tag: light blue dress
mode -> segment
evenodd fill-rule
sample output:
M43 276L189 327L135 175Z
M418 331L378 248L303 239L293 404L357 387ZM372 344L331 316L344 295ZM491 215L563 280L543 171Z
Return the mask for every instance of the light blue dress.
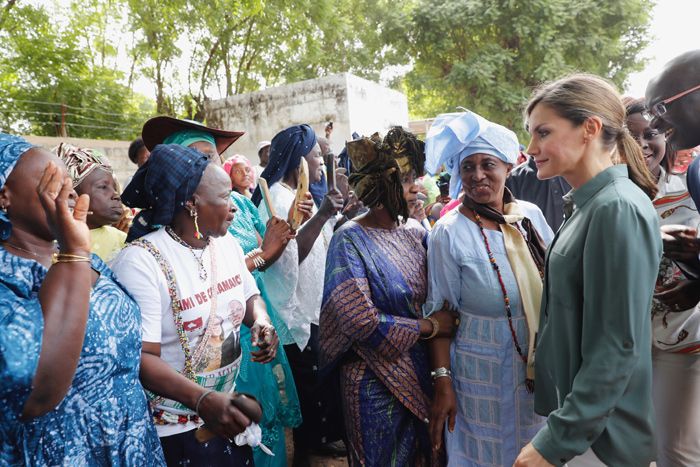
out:
M515 348L506 316L504 299L496 273L491 266L479 227L455 208L438 221L430 235L428 253L428 268L429 290L425 310L427 314L440 309L445 299L458 308L461 321L455 338L451 346L451 366L458 407L454 433L444 430L449 466L511 466L521 449L537 432L546 420L534 414L534 398L525 388L526 368ZM528 349L528 333L517 284L508 260L501 231L485 230L492 252L499 267L510 299L514 326L521 349ZM529 218L547 246L554 235L539 208L528 202L518 201L522 213Z
M92 266L100 275L92 290L89 315L81 355L71 387L62 402L52 411L27 423L18 422L19 416L30 392L40 353L43 317L37 294L47 272L47 268L37 262L12 255L0 246L0 465L16 465L165 466L162 451L149 415L145 393L138 379L141 352L140 313L137 305L116 281L110 269L96 256L92 255Z

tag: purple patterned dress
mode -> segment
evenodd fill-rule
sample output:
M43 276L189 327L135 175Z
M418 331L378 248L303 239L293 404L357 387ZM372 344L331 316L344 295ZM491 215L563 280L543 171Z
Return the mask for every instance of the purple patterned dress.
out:
M339 378L351 465L383 466L433 465L428 432L428 415L432 391L427 348L420 339L418 320L426 296L427 278L425 232L404 226L391 230L364 227L354 222L349 222L335 233L329 248L326 265L326 279L320 321L320 354L322 369L326 372L336 371L335 375Z

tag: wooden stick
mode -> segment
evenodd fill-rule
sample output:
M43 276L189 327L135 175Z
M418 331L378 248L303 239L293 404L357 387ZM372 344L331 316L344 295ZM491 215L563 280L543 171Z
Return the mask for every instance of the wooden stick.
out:
M296 194L294 202L295 207L302 201L306 200L306 194L309 189L309 178L308 165L305 159L302 156ZM291 228L296 231L303 223L303 214L296 209L295 208L292 217Z
M331 153L327 155L325 162L326 166L326 170L327 184L328 191L333 191L336 187L336 175L335 177L337 167L335 155Z
M272 203L268 185L266 180L263 178L259 178L258 183L260 187L263 198L264 203L268 212L269 217L271 218L276 216L276 214Z

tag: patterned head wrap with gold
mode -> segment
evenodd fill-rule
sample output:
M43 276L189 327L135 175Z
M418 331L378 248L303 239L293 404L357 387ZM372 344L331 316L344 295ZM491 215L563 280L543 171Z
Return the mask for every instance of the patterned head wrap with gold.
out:
M353 141L346 144L347 152L354 169L349 178L349 182L358 198L368 207L384 205L394 220L398 221L400 215L405 221L409 217L408 206L403 196L402 175L409 173L413 170L418 177L423 174L425 158L423 148L423 143L412 134L399 127L395 127L390 130L386 137L382 141L376 132L371 138L364 138Z
M79 148L68 143L62 142L53 151L66 165L69 175L73 182L74 189L91 173L97 168L113 175L113 170L109 161L105 156L87 148Z

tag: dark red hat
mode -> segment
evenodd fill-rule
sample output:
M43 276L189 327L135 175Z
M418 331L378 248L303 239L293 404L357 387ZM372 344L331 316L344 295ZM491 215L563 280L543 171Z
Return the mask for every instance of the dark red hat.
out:
M144 125L142 131L142 138L148 150L152 151L156 145L161 144L170 135L176 132L188 129L200 130L209 133L213 136L216 143L217 153L222 154L232 144L246 132L222 130L208 127L196 121L175 118L167 116L159 116L149 119Z

